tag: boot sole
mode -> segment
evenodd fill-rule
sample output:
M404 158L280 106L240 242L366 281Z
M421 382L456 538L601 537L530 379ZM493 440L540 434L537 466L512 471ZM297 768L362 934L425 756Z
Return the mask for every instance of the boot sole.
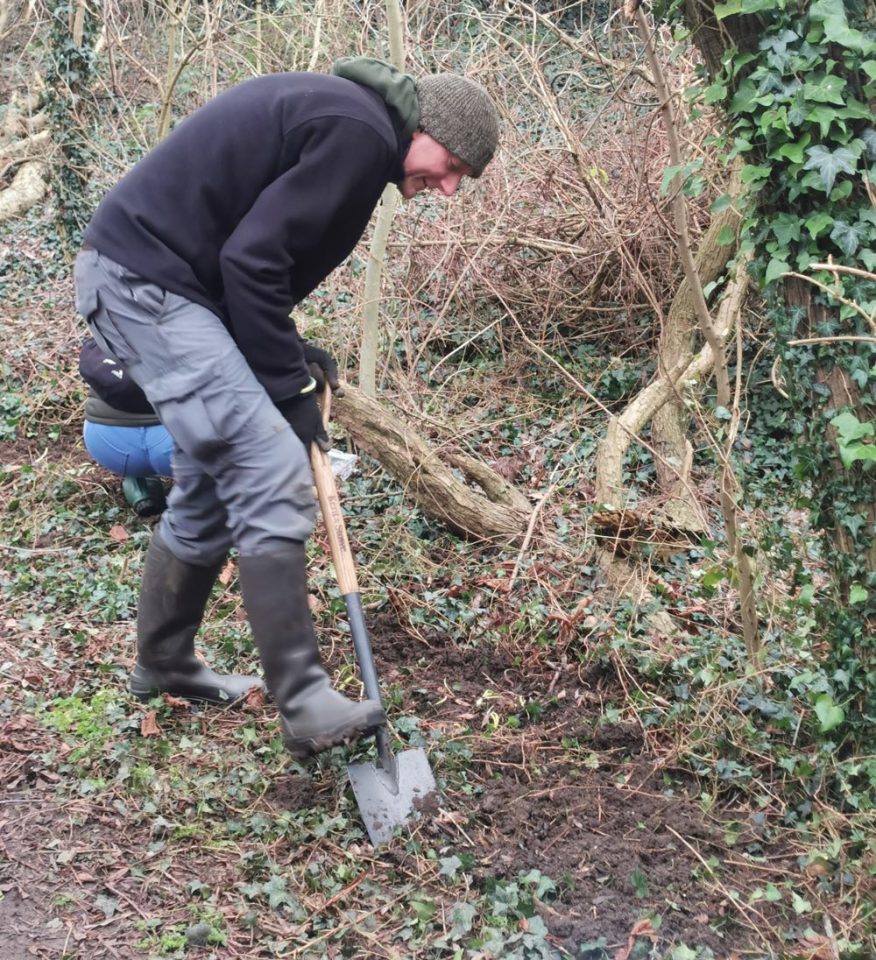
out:
M170 696L180 698L195 704L205 704L219 706L228 706L240 703L249 693L253 689L261 686L257 682L234 698L204 694L196 694L168 688L133 688L130 684L128 688L132 696L140 702L145 703L156 696L166 693Z
M378 727L385 723L385 717L381 716L353 726L342 727L313 737L303 738L294 738L284 735L284 745L293 758L299 760L306 759L319 753L337 746L345 746L374 733Z

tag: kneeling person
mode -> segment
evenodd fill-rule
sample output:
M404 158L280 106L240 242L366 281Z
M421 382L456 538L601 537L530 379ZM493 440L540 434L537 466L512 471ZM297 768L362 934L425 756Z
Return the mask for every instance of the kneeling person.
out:
M87 451L99 465L122 478L122 491L127 501L139 516L146 517L161 514L166 505L163 477L171 477L173 441L140 388L116 361L102 353L94 340L88 336L80 349L79 371L89 388L84 414L83 437Z

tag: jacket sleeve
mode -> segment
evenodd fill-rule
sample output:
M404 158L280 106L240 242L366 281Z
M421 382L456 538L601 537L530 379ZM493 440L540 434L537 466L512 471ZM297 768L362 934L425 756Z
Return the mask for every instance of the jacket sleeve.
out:
M306 132L294 130L294 136L301 144L291 166L264 189L223 246L220 255L227 318L236 343L261 383L274 400L283 400L299 392L310 381L301 342L289 313L298 302L349 254L361 236L393 168L393 157L386 141L362 121L333 117L309 121ZM314 276L314 263L319 265L318 276Z

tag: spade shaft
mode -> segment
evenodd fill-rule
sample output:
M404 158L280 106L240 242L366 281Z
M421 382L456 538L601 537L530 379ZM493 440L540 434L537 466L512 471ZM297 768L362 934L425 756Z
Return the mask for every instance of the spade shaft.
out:
M348 764L348 772L364 823L373 844L378 845L392 836L395 827L405 823L415 812L415 803L436 790L436 782L423 749L409 749L396 756L392 751L386 726L379 726L375 735L378 757L376 763ZM361 601L356 573L334 477L326 454L314 443L310 456L319 500L338 582L344 599L357 661L367 697L382 704L380 688ZM326 383L323 405L323 421L328 424L331 401L330 389Z

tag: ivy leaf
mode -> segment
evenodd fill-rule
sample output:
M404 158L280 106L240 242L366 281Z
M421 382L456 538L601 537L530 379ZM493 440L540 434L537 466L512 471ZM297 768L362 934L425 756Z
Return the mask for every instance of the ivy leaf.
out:
M696 960L698 952L683 944L673 949L671 960Z
M830 423L837 431L841 443L847 444L874 435L876 428L873 423L859 421L857 417L848 410L830 419Z
M827 136L831 125L836 118L836 110L826 106L817 106L806 114L805 119L809 121L818 123L821 137L823 138Z
M411 900L410 906L420 923L426 923L431 920L437 910L436 904L432 901L424 898L419 900Z
M820 174L826 194L831 191L837 174L841 172L853 174L855 170L855 155L845 147L840 147L833 151L820 144L811 147L807 148L806 152L809 158L804 165L804 170L815 170Z
M846 82L844 78L831 74L827 74L805 83L803 89L804 95L807 100L819 103L831 103L842 107L845 103L844 92Z
M844 7L843 0L813 0L809 10L809 16L811 20L822 23L826 40L865 54L870 54L876 48L876 44L860 31L849 27Z
M268 899L271 909L275 910L282 906L290 906L294 904L294 900L288 891L285 879L274 873L269 881L264 883L262 887L263 893L268 895Z
M849 598L849 604L852 605L865 602L870 594L868 592L864 587L857 583L853 583L850 589Z
M867 154L869 160L876 160L876 128L870 127L864 130L860 136L865 145Z
M451 914L451 918L453 926L450 935L451 939L456 940L471 931L477 913L477 909L474 905L459 902L454 905Z
M716 241L719 246L728 246L733 244L736 238L736 234L732 227L725 225L719 232Z
M630 876L630 883L637 897L646 899L649 895L649 884L646 876L640 869L635 869Z
M804 225L809 233L811 238L815 238L834 222L832 216L825 212L821 211L807 218Z
M772 174L772 166L747 164L741 169L740 178L743 183L749 183L764 180Z
M871 108L860 101L851 97L844 107L836 112L837 118L844 119L870 119L873 113Z
M776 5L775 0L728 0L728 2L715 5L714 10L715 16L720 20L733 15L754 13L765 10L770 10L774 9Z
M725 100L727 93L727 88L724 84L718 83L714 83L705 89L704 98L705 104L711 104Z
M876 462L876 445L857 442L840 449L841 458L848 469L852 464L858 461L863 462Z
M773 258L770 262L767 268L764 280L764 285L768 285L776 280L784 274L792 270L787 262L777 258Z
M794 214L782 213L775 217L771 224L772 231L782 246L786 247L790 246L792 242L799 240L801 235L801 226L802 222L800 218Z
M793 889L791 892L792 904L794 911L798 915L812 912L812 906L810 901L796 893Z
M108 920L120 909L120 905L117 899L103 895L97 895L95 903Z
M712 214L718 214L729 208L733 205L733 199L730 195L725 193L716 198L711 204L709 209Z
M439 876L446 876L454 879L458 871L463 865L462 861L457 855L452 856L440 859L441 868L439 872Z
M798 126L803 123L806 117L805 101L803 101L798 97L795 103L788 109L788 121L791 126Z
M756 95L756 90L753 83L749 78L745 78L739 85L730 103L729 111L731 114L738 113L751 113L753 101Z
M667 195L675 177L684 169L684 165L671 165L664 170L659 193L662 198Z
M876 445L867 441L876 434L876 426L871 422L862 422L849 410L831 419L830 423L837 431L837 444L841 460L845 469L851 469L856 461L876 461ZM863 517L858 518L846 517L843 524L848 527L860 526L863 521Z
M830 694L821 694L816 700L814 706L815 712L820 723L820 728L822 733L826 733L840 725L845 720L845 714L843 708L835 704Z
M830 239L834 241L840 248L846 256L850 257L856 252L860 245L862 238L866 235L867 231L865 227L857 224L851 225L843 221L837 221L830 235Z
M811 137L807 132L799 141L795 142L786 143L771 152L770 157L776 159L786 159L793 163L803 163L804 159L804 151L811 141Z
M841 526L847 529L855 539L859 536L861 529L867 525L867 519L864 514L846 514L841 521ZM866 448L873 450L874 456L876 460L876 448Z

